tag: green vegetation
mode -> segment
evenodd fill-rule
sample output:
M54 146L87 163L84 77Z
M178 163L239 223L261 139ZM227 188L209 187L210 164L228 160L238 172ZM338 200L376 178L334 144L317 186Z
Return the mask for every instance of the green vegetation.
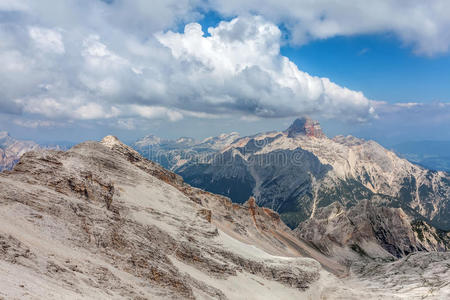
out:
M289 212L281 213L280 216L282 220L286 225L292 229L294 229L302 222L308 218L308 217L304 212L300 211L295 211L297 212Z
M319 190L318 195L318 207L325 207L336 201L341 203L345 203L347 207L352 206L362 199L370 199L374 194L361 183L353 179L349 179L347 180L341 180L334 188L330 189L323 189Z

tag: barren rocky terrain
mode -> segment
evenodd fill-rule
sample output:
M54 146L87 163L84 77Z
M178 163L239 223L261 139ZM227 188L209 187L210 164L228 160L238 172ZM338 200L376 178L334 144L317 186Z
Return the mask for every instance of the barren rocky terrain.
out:
M418 271L407 278L393 271L399 262L384 263L374 261L370 268L363 266L351 269L329 256L323 254L313 245L301 239L281 221L279 215L270 209L258 207L252 197L242 205L233 204L229 199L194 188L184 183L181 177L142 157L136 152L109 135L101 142L85 142L65 152L52 150L27 152L13 170L0 172L0 299L117 299L122 298L147 299L359 299L363 295L367 298L379 299L387 295L391 298L416 297L428 296L437 299L448 294L449 254L427 254L431 264L417 266L415 256L401 261L403 273L409 274L409 269ZM382 289L383 284L392 277L402 285L402 289ZM383 271L379 274L373 271L378 268Z

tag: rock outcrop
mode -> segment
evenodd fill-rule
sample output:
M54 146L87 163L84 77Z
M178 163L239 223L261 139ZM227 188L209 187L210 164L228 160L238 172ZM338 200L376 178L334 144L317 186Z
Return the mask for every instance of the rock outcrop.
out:
M412 221L401 208L393 208L377 206L366 200L362 200L356 205L348 209L336 202L326 207L317 209L313 217L301 223L295 231L299 237L313 244L324 253L337 257L340 261L382 258L393 259L403 257L417 251L444 252L450 249L450 234L438 231L423 221Z
M311 118L303 117L305 118L296 119L293 123L286 131L287 135L289 138L293 138L299 135L305 135L309 137L323 138L325 135L322 130L318 121L310 119Z
M351 281L351 284L361 284L371 291L376 291L383 290L386 294L379 299L391 299L396 297L391 294L402 295L402 299L434 299L438 300L450 298L450 289L449 285L450 271L450 252L423 252L421 253L411 254L403 258L391 263L385 263L375 260L356 263L352 266L352 273L356 275L358 279Z

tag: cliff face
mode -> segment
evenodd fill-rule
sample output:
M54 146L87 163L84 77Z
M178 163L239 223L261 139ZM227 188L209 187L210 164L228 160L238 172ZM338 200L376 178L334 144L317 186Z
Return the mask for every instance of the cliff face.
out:
M326 207L318 209L313 217L301 223L295 230L297 236L312 243L324 253L337 257L340 261L365 259L386 258L391 259L403 257L413 252L424 251L432 252L437 251L448 251L450 247L450 234L438 231L423 221L412 221L401 208L393 208L376 206L367 200L363 200L356 205L348 209L336 202Z
M287 135L289 138L293 138L299 135L305 135L309 137L323 138L325 135L322 130L318 121L310 119L311 118L299 118L301 119L296 119L293 123L286 131Z

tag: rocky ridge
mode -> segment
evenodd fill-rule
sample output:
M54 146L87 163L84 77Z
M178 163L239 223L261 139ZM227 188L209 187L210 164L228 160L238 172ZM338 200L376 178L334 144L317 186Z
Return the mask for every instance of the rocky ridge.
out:
M187 160L173 168L190 183L210 191L228 196L238 203L243 202L250 196L254 196L258 205L269 207L280 213L284 221L293 228L303 221L313 216L316 208L327 206L336 200L346 207L354 206L360 201L366 199L378 204L393 207L400 207L409 215L415 218L423 218L433 226L446 230L450 230L450 175L444 172L428 170L411 163L373 141L367 141L349 136L338 136L332 139L326 137L321 131L317 121L306 119L298 119L286 131L265 133L237 139L228 146L201 161L197 159Z
M193 188L185 184L179 176L145 159L113 137L106 137L101 143L87 142L76 146L67 152L50 150L29 152L24 155L14 169L0 175L0 241L0 272L5 279L0 285L0 296L10 297L67 298L75 297L96 298L124 297L145 298L209 298L226 299L233 295L233 285L236 280L249 281L249 287L242 287L241 293L251 293L248 289L265 286L267 295L301 295L312 284L320 279L321 266L314 259L298 257L308 252L327 261L326 257L297 240L274 212L255 206L251 200L247 206L234 206L228 199ZM334 272L344 272L343 268L334 262ZM14 277L24 273L28 275L22 279ZM35 284L47 287L38 290Z
M411 163L373 141L367 141L350 136L337 136L331 139L324 135L317 121L304 118L295 121L286 131L263 133L247 137L237 138L219 151L212 149L192 152L181 160L176 157L171 169L183 176L188 183L206 190L229 197L236 203L243 203L252 196L258 205L269 208L279 213L282 220L292 228L299 227L300 236L329 255L333 255L341 262L359 260L362 252L372 253L371 257L390 258L404 256L411 252L424 251L445 251L448 247L447 232L450 228L450 177L448 173L429 170ZM344 218L333 221L338 235L344 232L349 236L335 236L327 231L329 226L328 219L321 216L335 205L341 206ZM360 228L351 224L355 218L365 227ZM392 216L400 226L398 230L390 223ZM382 220L372 222L378 214ZM424 232L427 237L420 239ZM317 228L323 231L318 233Z
M242 205L233 204L228 198L191 187L179 176L146 159L113 137L107 136L101 143L93 142L82 143L65 152L56 150L34 151L26 153L14 169L0 174L0 297L12 298L81 299L109 299L113 298L164 299L296 299L337 299L384 298L398 299L405 295L439 297L449 292L446 286L428 288L418 283L429 275L411 278L405 284L410 288L408 293L399 294L394 290L386 291L361 281L357 277L337 278L349 274L343 266L300 239L284 224L276 212L258 206L252 197ZM448 273L444 257L436 257L430 254L434 267L441 266L441 275L432 273L434 283L442 282ZM365 274L366 270L362 267L351 271L355 274ZM412 267L405 261L403 269ZM381 283L386 278L377 278ZM392 268L384 264L381 268Z
M423 251L430 252L445 252L450 250L450 233L439 231L423 221L414 221L400 208L393 208L375 205L367 200L363 200L351 208L347 209L336 201L329 206L318 209L313 217L301 223L295 230L299 237L313 244L324 253L337 258L343 263L380 258L391 260L407 256L411 253Z

